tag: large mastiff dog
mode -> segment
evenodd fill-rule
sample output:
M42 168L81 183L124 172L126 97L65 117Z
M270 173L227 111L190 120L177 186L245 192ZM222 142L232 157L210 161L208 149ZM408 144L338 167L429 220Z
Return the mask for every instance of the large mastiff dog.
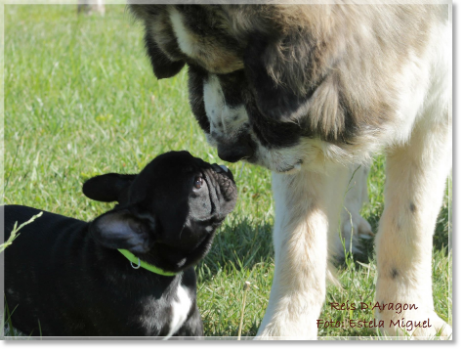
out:
M419 309L403 311L384 310L375 317L385 321L385 331L393 335L402 331L389 320L420 321L429 319L431 327L413 329L414 336L449 335L452 329L434 312L431 274L433 234L451 164L451 119L449 113L450 96L451 25L448 5L133 5L130 11L144 23L146 48L156 76L161 79L173 76L187 64L191 107L209 142L218 149L219 157L230 162L241 160L267 167L273 172L273 190L276 207L273 239L275 248L275 274L268 307L258 335L263 338L316 338L318 317L324 301L329 249L335 249L338 223L346 187L357 164L367 165L372 154L383 149L387 156L385 197L385 206L376 240L378 278L376 286L376 300L381 303L414 303ZM364 189L360 178L355 194L348 199L356 232L367 232L371 229L357 214ZM355 177L366 178L361 168Z

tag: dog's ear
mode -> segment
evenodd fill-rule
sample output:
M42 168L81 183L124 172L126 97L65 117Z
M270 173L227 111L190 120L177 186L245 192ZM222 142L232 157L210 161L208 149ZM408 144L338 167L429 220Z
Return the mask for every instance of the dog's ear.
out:
M129 187L133 180L135 179L136 175L129 175L113 173L110 173L101 175L91 178L84 183L82 190L85 196L96 201L107 202L112 202L117 201L121 203L126 201Z
M276 121L283 122L294 121L308 113L308 101L322 80L322 75L320 71L320 51L316 43L300 33L294 32L277 39L261 34L252 34L244 54L244 64L247 77L253 88L258 109L263 115Z
M144 41L145 39L145 46L155 75L158 79L169 78L175 76L182 69L185 64L184 60L175 61L171 60L167 55L163 53L156 42L152 37L149 31L146 31Z
M127 209L121 210L114 210L106 213L100 216L90 223L90 234L98 243L107 248L114 249L126 249L135 254L146 253L151 249L154 238L153 237L155 226L154 219L147 220L143 220L136 217Z

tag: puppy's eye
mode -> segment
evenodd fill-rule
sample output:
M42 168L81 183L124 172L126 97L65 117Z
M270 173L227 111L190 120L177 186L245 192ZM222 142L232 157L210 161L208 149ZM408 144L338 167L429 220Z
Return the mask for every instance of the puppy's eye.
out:
M201 177L196 177L194 183L194 185L196 189L200 189L203 185L204 183L204 179Z

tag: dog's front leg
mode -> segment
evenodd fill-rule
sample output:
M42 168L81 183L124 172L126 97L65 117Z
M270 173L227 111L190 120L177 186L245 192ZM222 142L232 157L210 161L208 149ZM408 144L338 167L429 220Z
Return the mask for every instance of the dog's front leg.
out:
M390 149L387 156L386 171L385 204L376 241L378 277L376 287L375 313L378 320L384 321L384 331L392 336L409 334L417 338L431 338L437 335L446 338L451 338L452 328L440 318L434 310L432 287L432 267L433 235L445 188L445 181L451 165L451 122L430 125L425 119L413 132L409 143Z
M272 186L275 200L276 212L273 238L275 250L275 270L269 304L257 337L259 339L317 339L317 322L325 297L325 286L327 263L327 248L328 232L337 230L345 187L349 173L347 169L340 166L326 166L324 174L302 170L295 175L273 174Z
M372 229L369 223L360 215L360 211L364 203L368 201L368 190L367 186L368 176L370 165L365 165L353 164L350 168L351 175L350 175L348 187L344 201L344 209L342 210L341 227L341 232L348 252L350 249L350 244L352 241L352 251L359 254L362 250L360 238L362 237L365 239L373 237ZM344 257L344 249L338 232L332 232L336 237L333 241L333 254L340 257Z

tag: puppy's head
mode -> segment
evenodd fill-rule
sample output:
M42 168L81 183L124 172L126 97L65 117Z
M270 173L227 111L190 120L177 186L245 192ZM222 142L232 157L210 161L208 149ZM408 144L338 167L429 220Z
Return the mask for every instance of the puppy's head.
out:
M92 199L105 202L118 201L119 203L114 209L96 218L90 225L90 233L96 241L107 248L116 249L120 248L129 250L141 259L170 271L180 271L194 264L208 252L216 229L236 205L237 191L231 172L225 167L207 163L185 151L164 153L155 158L137 175L122 175L111 173L92 178L84 184L83 191L86 196Z
M339 94L341 82L335 76L334 66L338 59L337 45L329 45L328 34L334 32L330 26L335 22L326 16L330 12L322 6L244 5L141 5L131 4L131 11L145 23L145 45L157 78L167 78L176 75L184 65L188 65L190 102L194 114L205 133L209 143L217 148L219 157L230 162L241 160L262 165L276 172L285 172L298 169L301 164L310 161L302 141L317 138L333 143L346 144L353 138L357 127L344 97Z

